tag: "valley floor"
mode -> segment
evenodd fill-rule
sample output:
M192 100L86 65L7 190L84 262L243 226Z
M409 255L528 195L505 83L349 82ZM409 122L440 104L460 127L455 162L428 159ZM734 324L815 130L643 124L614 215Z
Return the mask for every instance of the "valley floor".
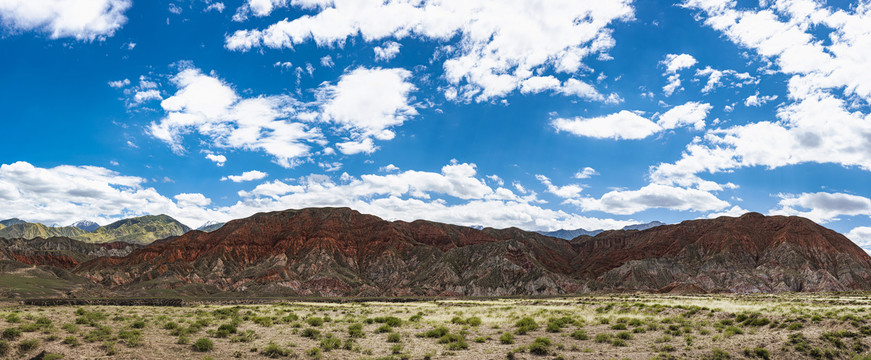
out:
M790 359L813 358L871 359L871 294L784 294L744 296L732 295L675 296L671 295L611 295L541 299L445 300L402 303L369 302L365 303L274 303L255 305L200 305L180 307L124 306L25 306L14 303L0 304L0 358L30 359L45 351L43 359L57 358L170 359L294 358L299 359L746 359Z

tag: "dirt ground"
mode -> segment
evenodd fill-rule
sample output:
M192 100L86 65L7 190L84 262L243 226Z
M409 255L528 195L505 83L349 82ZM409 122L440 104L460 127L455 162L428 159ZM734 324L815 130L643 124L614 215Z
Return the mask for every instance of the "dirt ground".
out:
M84 359L227 359L239 358L356 359L739 359L870 359L871 331L871 294L848 294L739 296L731 295L680 296L640 294L636 295L590 296L543 299L449 300L397 303L312 303L298 302L240 306L222 305L202 305L179 307L117 306L24 306L13 303L0 304L0 358L31 359L44 351L47 358Z

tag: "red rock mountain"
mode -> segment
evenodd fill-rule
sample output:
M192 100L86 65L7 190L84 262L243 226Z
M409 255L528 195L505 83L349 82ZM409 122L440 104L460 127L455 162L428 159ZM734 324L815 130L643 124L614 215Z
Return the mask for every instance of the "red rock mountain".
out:
M871 288L871 257L842 235L802 218L748 214L740 217L690 221L639 231L607 231L594 237L584 236L569 241L515 229L477 229L424 221L390 222L345 208L314 208L257 214L249 218L232 221L212 233L195 231L133 251L125 257L100 257L77 266L73 271L111 291L132 295L145 295L170 290L186 294L242 293L263 296L288 295L359 296L444 295L492 296L531 294L555 294L594 291L665 291L676 290L750 292L795 291L833 291Z

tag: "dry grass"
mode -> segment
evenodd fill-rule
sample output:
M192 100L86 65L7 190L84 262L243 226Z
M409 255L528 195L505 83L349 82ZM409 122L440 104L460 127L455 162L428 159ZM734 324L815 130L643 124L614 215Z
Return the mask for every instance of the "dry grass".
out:
M0 358L29 358L44 350L68 359L93 358L136 359L266 358L329 359L652 359L731 359L753 358L792 359L813 358L866 359L871 343L871 296L864 294L796 294L748 296L726 295L696 296L650 295L634 294L544 299L448 300L402 303L297 303L237 306L203 305L176 308L132 306L37 307L8 304L0 306L0 332L8 336L6 354L0 342ZM523 318L527 326L525 334L516 325ZM352 337L349 327L363 328Z

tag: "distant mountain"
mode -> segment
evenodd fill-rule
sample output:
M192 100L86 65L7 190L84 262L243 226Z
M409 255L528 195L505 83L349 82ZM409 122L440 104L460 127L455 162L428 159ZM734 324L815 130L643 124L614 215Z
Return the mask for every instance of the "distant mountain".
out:
M216 230L223 226L225 224L224 222L208 221L196 229L197 230L207 232L211 232Z
M0 238L5 238L10 239L21 238L30 239L39 237L42 238L46 238L59 236L66 237L77 237L88 232L75 227L51 227L37 223L16 223L16 224L8 226L0 230Z
M70 225L70 226L79 228L88 232L91 232L95 230L101 226L95 222L87 220L80 220Z
M100 257L76 266L74 273L102 285L107 290L135 296L164 291L203 295L227 292L259 296L304 295L333 296L376 296L439 295L490 296L626 291L757 292L871 290L871 256L842 235L803 218L747 214L738 218L724 217L663 225L643 231L616 230L566 241L514 228L482 230L426 221L387 221L345 208L322 208L263 213L230 222L212 233L192 232L133 251L123 258Z
M640 224L630 225L623 227L622 230L644 230L659 226L666 225L665 223L657 221L652 221L652 222Z
M119 241L138 244L147 244L157 240L178 236L190 231L189 227L166 215L150 215L120 220L108 225L97 228L90 232L74 226L60 227L50 227L37 223L19 223L0 229L0 238L13 239L19 238L23 239L46 238L59 236L92 243L105 243ZM87 222L81 221L75 224L81 224Z
M0 221L0 225L7 226L26 223L27 222L17 218L10 218L12 219L8 219Z
M604 231L603 229L591 230L591 231L581 228L573 230L568 230L544 231L538 231L537 233L548 236L569 240L573 239L579 236L595 236ZM658 226L664 225L666 224L658 221L654 221L649 223L630 225L626 226L621 230L644 230Z
M117 241L139 244L145 244L172 236L179 236L191 230L190 228L167 215L149 215L131 218L120 220L105 226L102 226L91 232L73 238L88 242L101 243Z
M579 236L594 236L604 231L600 229L596 230L589 231L582 228L572 230L567 230L563 229L559 230L546 232L544 231L538 231L537 233L544 235L563 239L570 240Z

